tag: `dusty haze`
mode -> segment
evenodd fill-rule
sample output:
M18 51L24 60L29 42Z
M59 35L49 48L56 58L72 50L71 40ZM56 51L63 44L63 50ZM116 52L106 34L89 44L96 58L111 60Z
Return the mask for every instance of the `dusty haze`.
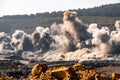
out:
M50 27L44 28L38 25L32 34L28 34L25 32L21 30L17 30L10 36L7 35L9 34L2 32L0 34L0 50L1 54L4 54L19 55L24 58L27 59L31 60L36 60L55 61L66 61L75 60L80 61L92 59L94 60L97 59L101 60L105 59L119 60L120 58L119 56L120 52L119 48L120 46L120 22L118 19L115 23L115 26L116 30L111 32L107 26L103 26L100 28L99 29L96 23L91 23L90 25L86 25L77 17L77 13L75 12L65 11L64 14L63 19L63 23L59 24L53 23Z

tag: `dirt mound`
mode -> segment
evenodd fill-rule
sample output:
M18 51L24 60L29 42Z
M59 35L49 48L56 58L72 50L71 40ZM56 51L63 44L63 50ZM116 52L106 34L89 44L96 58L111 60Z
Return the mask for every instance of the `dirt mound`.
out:
M85 66L78 63L74 65L69 67L67 66L60 66L49 68L48 69L47 65L43 64L36 64L33 68L27 80L119 80L120 78L120 74L116 73L114 73L110 76L103 72L97 71L92 67L90 66Z

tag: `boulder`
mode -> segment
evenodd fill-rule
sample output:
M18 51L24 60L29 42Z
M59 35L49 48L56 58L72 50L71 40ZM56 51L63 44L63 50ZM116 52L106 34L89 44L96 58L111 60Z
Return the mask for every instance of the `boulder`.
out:
M112 76L112 80L120 80L120 74L116 73L112 73L111 78Z
M98 71L97 71L90 66L85 66L81 64L78 63L72 66L58 66L50 68L48 68L46 64L36 64L33 68L29 77L27 80L120 80L120 74L116 73L114 73L110 76L109 77L106 73Z
M46 71L48 68L46 64L37 64L32 68L31 75L29 76L36 78L38 78L41 74L41 73Z

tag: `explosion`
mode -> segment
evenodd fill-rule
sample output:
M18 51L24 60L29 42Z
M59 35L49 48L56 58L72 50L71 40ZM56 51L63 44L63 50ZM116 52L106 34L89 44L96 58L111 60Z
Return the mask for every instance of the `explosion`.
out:
M97 27L99 26L95 23L92 23L89 25L84 24L77 16L77 13L75 12L65 11L64 13L63 20L63 24L58 24L54 23L49 27L45 28L40 26L36 27L35 31L33 33L29 34L28 34L21 30L17 30L10 36L7 35L7 33L1 32L0 35L0 50L1 54L10 53L10 52L15 53L16 53L16 56L18 52L21 56L26 59L42 60L49 61L59 61L61 60L66 61L75 60L79 61L93 59L108 59L108 58L111 54L111 58L115 60L114 56L119 55L120 51L119 46L120 48L120 21L118 20L116 21L115 26L116 30L114 31L110 31L110 29L108 27L104 26L100 28Z

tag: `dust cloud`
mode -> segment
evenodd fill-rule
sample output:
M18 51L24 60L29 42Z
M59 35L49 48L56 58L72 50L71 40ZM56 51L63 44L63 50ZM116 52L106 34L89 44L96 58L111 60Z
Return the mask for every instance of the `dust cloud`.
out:
M1 54L5 54L14 53L14 55L19 55L25 59L34 60L56 61L67 61L74 60L78 61L94 59L94 60L97 59L103 60L104 59L116 59L116 60L120 59L119 57L120 49L119 50L120 44L120 22L118 19L115 23L115 26L116 30L114 31L110 31L110 29L106 26L104 26L100 28L97 27L99 26L95 23L92 23L89 25L84 24L77 16L77 13L75 12L65 11L63 15L63 22L62 24L58 24L54 23L49 27L45 28L41 26L37 26L33 33L29 34L21 30L17 30L10 36L7 35L7 33L1 32L0 33L0 52Z

